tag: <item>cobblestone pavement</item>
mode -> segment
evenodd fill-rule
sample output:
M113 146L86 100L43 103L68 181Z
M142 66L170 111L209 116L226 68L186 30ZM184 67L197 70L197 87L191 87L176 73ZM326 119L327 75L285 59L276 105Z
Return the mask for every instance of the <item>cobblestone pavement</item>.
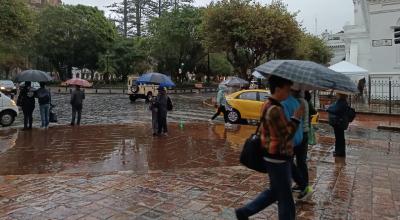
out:
M86 94L86 99L84 100L81 124L110 124L140 122L147 122L151 121L151 113L148 109L148 105L142 100L138 100L134 103L130 103L128 95L118 94ZM171 94L170 96L174 104L174 111L169 113L169 121L206 121L211 117L215 110L202 105L202 100L207 97L216 96L212 93L204 93L202 94ZM71 107L69 103L70 99L69 94L52 94L52 103L56 105L55 110L58 116L58 123L51 123L49 126L69 124L71 119ZM40 116L38 103L36 103L36 107L33 116L34 126L40 127ZM12 127L23 127L23 116L21 111Z
M241 166L237 160L243 140L256 128L249 126L236 126L231 129L226 130L222 124L186 123L181 130L176 122L169 126L169 137L151 137L148 123L112 125L90 125L78 127L58 126L48 130L34 129L30 131L23 131L13 128L0 131L1 152L0 157L0 219L234 219L233 209L247 202L268 185L268 178ZM311 147L309 152L310 176L315 192L307 202L297 202L297 219L399 219L400 213L400 135L396 133L379 131L363 128L352 127L348 133L348 156L345 160L331 157L333 139L330 128L322 124L319 129L319 144ZM251 219L277 219L277 208L274 204Z

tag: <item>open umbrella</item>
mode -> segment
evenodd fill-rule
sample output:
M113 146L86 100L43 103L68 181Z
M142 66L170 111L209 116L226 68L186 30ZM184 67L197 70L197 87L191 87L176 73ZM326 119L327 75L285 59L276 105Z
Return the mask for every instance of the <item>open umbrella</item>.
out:
M255 78L260 79L265 79L265 78L262 74L257 71L253 71L252 74Z
M270 75L273 75L288 79L294 82L299 84L301 88L312 89L326 90L330 89L335 90L339 92L346 93L356 93L357 89L356 85L348 77L343 74L333 71L326 67L311 61L289 60L272 60L255 68L255 70L267 77Z
M144 74L137 79L136 82L138 84L157 84L161 86L162 87L175 87L175 83L167 76L163 74L159 73L151 72L153 73L148 73Z
M30 81L39 82L45 82L52 81L52 79L50 75L45 72L38 70L26 70L17 74L16 78L14 79L18 82Z
M70 79L65 82L66 85L75 85L83 87L90 87L93 85L86 80L78 78L73 78L75 79Z
M231 87L241 87L245 85L249 85L249 82L245 80L238 77L228 77L227 79L220 83L220 85L223 85Z

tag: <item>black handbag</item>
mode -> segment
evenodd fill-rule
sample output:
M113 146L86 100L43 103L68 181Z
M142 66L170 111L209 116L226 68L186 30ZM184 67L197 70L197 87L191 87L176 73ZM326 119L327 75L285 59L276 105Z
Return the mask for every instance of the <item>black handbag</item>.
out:
M259 132L264 113L263 113L255 133L253 134L248 138L246 140L243 147L242 151L240 155L240 163L247 167L247 168L263 173L267 173L265 162L263 158L265 149L262 147L261 142L261 137Z

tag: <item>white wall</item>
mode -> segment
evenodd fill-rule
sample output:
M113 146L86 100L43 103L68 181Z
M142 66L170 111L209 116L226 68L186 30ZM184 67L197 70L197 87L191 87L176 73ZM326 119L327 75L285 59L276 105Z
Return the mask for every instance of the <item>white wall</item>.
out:
M399 52L400 48L400 45L395 45L393 40L394 36L394 32L392 27L397 25L400 17L400 3L395 4L386 5L376 4L370 4L370 27L371 49L371 72L400 72L400 56ZM388 39L392 40L392 46L372 47L372 40L380 40L383 39Z

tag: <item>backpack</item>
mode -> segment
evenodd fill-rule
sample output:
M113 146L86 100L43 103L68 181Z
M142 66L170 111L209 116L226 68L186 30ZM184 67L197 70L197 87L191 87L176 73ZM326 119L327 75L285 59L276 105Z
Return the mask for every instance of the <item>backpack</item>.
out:
M50 96L48 92L44 93L38 94L38 98L39 104L48 104L50 101Z
M172 111L173 109L173 105L171 100L168 96L167 101L167 109L168 111Z
M348 107L347 112L347 114L346 112L348 118L348 122L353 122L354 118L355 120L356 114L355 109L350 107Z

